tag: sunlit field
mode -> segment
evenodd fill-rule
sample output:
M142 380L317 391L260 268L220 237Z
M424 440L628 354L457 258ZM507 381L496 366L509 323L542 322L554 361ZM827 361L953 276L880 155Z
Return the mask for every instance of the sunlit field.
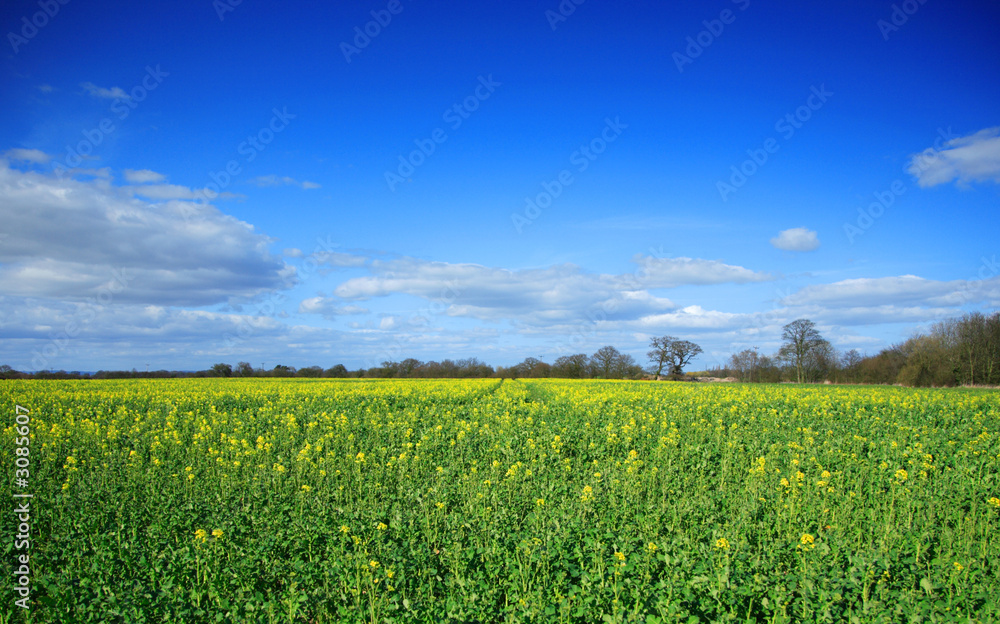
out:
M533 380L406 381L210 380L4 382L2 537L5 571L0 584L1 622L689 622L709 621L828 622L993 621L1000 619L1000 480L1000 395L996 391ZM14 406L30 409L30 476L18 486L15 448L22 448ZM30 610L15 606L18 556L30 554ZM30 499L30 549L16 547L19 524L14 507Z

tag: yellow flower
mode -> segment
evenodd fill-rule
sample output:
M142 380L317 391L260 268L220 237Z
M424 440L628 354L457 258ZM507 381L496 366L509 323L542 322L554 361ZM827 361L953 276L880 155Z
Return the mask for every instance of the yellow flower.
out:
M961 572L964 568L959 562L955 561L953 565L955 569L957 572Z
M386 524L382 522L378 522L377 529L380 531L384 531L388 528Z
M312 488L310 486L306 485L302 485L301 488L301 490L307 492L311 491Z
M994 497L992 497L987 500L988 504L994 508L1000 508L1000 498Z
M829 480L832 476L832 474L828 471L824 470L821 474L821 478L825 480Z
M348 534L350 532L350 528L346 525L341 525L339 531L344 534Z
M543 506L545 502L546 501L542 498L539 498L535 500L536 506Z
M220 529L214 529L212 532L212 536L216 538L217 539L221 539L223 536L223 531Z
M624 553L615 551L617 552L614 553L615 558L619 561L623 561L626 559L626 555Z
M387 570L386 571L386 578L391 579L394 577L394 571L390 569L389 569Z
M647 551L651 552L652 553L657 551L658 547L655 543L651 542L649 543L648 543L646 547Z
M204 542L207 538L208 534L204 529L198 529L195 533L195 538L200 541Z
M895 477L901 482L906 481L908 477L907 471L903 469L900 469L895 472Z
M715 544L715 548L719 550L727 550L730 548L730 544L725 537L721 537L716 540Z
M790 487L790 483L788 479L786 478L782 478L780 482L780 485L784 487Z
M800 547L804 550L809 550L815 547L814 540L814 536L810 534L803 534L800 538Z
M593 489L588 485L583 488L583 491L581 497L581 502L588 502L593 500Z
M439 502L435 504L438 509L444 509L445 507L445 503L441 502Z
M379 567L380 563L374 560L370 560L369 563L370 568L374 570L375 569Z

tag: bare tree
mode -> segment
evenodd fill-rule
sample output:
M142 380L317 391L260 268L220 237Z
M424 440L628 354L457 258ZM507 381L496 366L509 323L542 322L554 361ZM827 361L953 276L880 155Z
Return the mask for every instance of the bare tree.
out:
M578 379L587 377L588 371L588 356L585 354L573 354L575 355L562 356L557 359L552 368L552 375L557 377L574 378Z
M683 374L683 368L689 364L691 360L703 351L700 346L692 342L684 340L679 340L671 336L664 336L657 338L652 338L650 344L651 349L647 354L656 367L656 374L658 378L661 374L664 366L668 367L670 376L679 376Z
M794 364L796 369L798 383L803 383L804 375L804 369L808 361L808 357L814 350L818 350L823 344L828 344L822 337L816 327L815 323L807 319L798 319L788 324L783 327L782 337L785 342L779 350L779 357Z
M655 375L658 379L662 373L663 367L669 363L669 345L676 339L671 336L664 336L662 337L653 337L650 341L650 350L647 354L650 360L655 365Z
M850 383L856 383L858 377L860 365L864 358L855 348L843 353L840 359L840 368L843 373L845 380Z
M614 346L605 346L600 349L591 356L591 366L594 376L610 379L619 376L620 368L620 362L622 355Z
M741 382L753 382L756 375L759 382L759 371L761 367L761 357L756 349L744 349L744 350L732 355L729 362L729 367L736 371L737 375Z

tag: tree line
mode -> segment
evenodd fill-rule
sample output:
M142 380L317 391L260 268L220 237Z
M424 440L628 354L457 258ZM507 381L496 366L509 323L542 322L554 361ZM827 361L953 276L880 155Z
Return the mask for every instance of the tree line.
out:
M726 365L712 370L713 375L734 377L743 382L775 383L784 381L877 384L895 384L917 386L1000 385L1000 311L989 314L976 312L937 323L926 333L918 333L905 341L883 349L874 355L863 355L854 349L842 353L835 350L807 318L794 321L783 328L783 344L777 353L769 356L760 354L757 349L746 349L732 355Z
M733 354L725 365L710 369L703 374L750 383L815 382L913 385L917 386L1000 385L1000 311L987 315L977 312L936 323L927 334L919 334L870 356L853 349L839 353L809 319L798 319L782 327L782 346L772 355L763 355L755 347ZM0 366L0 379L91 379L213 377L386 378L490 378L651 379L692 380L683 370L704 350L698 345L669 335L650 339L646 367L613 346L604 346L591 355L583 353L561 356L551 364L530 356L514 366L493 366L474 358L423 362L414 358L382 362L380 366L350 370L341 363L328 368L313 366L298 368L279 364L270 369L256 368L244 360L236 364L218 363L202 371L99 371L93 374L61 371L20 372L6 365Z
M61 371L19 372L8 366L0 366L0 379L83 379L232 377L366 378L529 378L552 377L580 379L598 378L607 379L642 379L649 374L631 355L622 353L616 347L608 345L590 355L582 353L559 357L551 364L530 356L516 365L495 367L475 358L423 362L412 357L399 361L383 361L381 365L365 369L350 370L341 363L331 367L311 366L300 368L279 364L270 369L256 368L243 360L234 366L227 363L217 363L205 370L192 372L162 370L147 372L135 371L99 371L93 374ZM656 364L653 368L657 374L666 367L673 375L678 376L693 356L701 352L700 346L664 336L653 340L654 350L649 352L651 358L656 354Z

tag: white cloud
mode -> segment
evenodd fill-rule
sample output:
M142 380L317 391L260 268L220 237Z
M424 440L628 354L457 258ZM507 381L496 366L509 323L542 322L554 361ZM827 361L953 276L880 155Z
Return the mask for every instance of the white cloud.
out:
M930 307L923 305L861 305L852 307L832 308L825 308L818 306L795 308L795 318L806 318L831 325L860 327L884 324L913 324L940 320L959 315L960 309L949 307Z
M929 307L952 306L958 307L972 303L1000 300L1000 277L994 276L987 279L938 281L911 275L889 277L848 279L830 284L808 286L781 300L784 305L799 306L813 305L825 308L848 308L890 306L920 306Z
M211 198L223 200L232 199L245 199L244 195L227 192L216 193L209 189L195 189L180 185L170 184L141 184L143 185L121 187L123 191L135 196L143 197L153 200L191 200L196 201Z
M335 267L357 267L365 265L369 261L367 257L341 252L317 252L311 255L317 263Z
M317 314L327 318L333 318L337 316L367 314L369 310L360 306L352 305L339 305L337 301L322 297L314 297L302 301L299 306L298 313L311 314Z
M92 96L100 98L113 99L129 99L128 95L124 90L119 87L106 88L100 87L90 82L85 82L80 85L82 87Z
M159 183L166 181L166 176L164 175L147 169L137 170L125 169L124 174L125 180L130 183L135 184Z
M12 148L3 153L2 156L10 160L31 162L38 164L46 164L51 160L51 156L40 150L36 149Z
M803 227L782 230L778 236L770 239L771 245L781 250L803 252L815 250L821 245L816 232Z
M471 264L433 262L409 258L387 261L374 260L369 267L373 275L349 279L338 286L334 294L343 300L363 300L395 294L406 294L425 299L447 316L475 318L485 320L508 320L520 326L553 328L587 322L596 316L608 321L635 320L651 314L662 314L676 307L670 300L650 294L649 289L699 284L739 283L772 279L769 275L715 261L686 258L667 259L638 255L632 259L640 268L636 273L615 275L587 273L574 265L566 264L537 269L510 270Z
M75 168L60 170L60 177L65 177L72 178L83 177L98 178L106 180L110 180L112 176L110 167L105 167L97 169L92 168L75 167ZM97 160L97 157L84 157L89 160Z
M266 175L257 177L247 180L252 184L261 187L290 186L298 186L303 189L308 190L321 188L321 185L308 181L299 182L293 178L287 176L281 177L274 175Z
M116 297L117 301L177 305L206 305L255 295L290 285L296 271L268 251L272 239L255 232L252 226L218 211L213 205L175 201L153 205L130 196L129 191L112 185L108 179L79 180L11 169L0 161L0 221L9 237L0 248L0 293L60 300L78 300L96 296L100 289L125 281L127 286Z
M286 248L282 250L282 254L287 257L300 258L304 256L304 254L301 249L295 248Z
M672 258L648 256L638 254L631 260L641 267L638 273L622 276L624 282L639 280L644 288L670 288L683 285L704 285L728 283L744 283L768 281L775 279L769 274L750 270L743 267L725 264L714 260L695 259L684 257Z
M920 187L931 187L956 180L960 186L966 186L973 182L989 182L1000 183L1000 126L981 130L971 135L946 141L944 149L929 148L923 152L912 156L907 171L916 178Z
M50 85L46 84L42 84L37 86L38 90L44 93L49 93L53 92L54 88Z
M746 323L747 315L710 310L706 310L697 305L692 305L668 313L649 315L638 320L635 326L652 332L681 329L720 330L731 329L741 323Z

